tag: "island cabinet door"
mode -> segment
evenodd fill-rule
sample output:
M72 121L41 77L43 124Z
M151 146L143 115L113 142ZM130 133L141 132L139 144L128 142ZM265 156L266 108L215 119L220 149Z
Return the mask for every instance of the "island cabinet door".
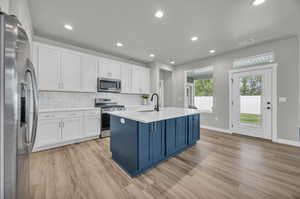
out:
M170 120L166 120L166 155L169 156L175 153L176 151L176 119L168 119Z
M153 123L152 124L152 129L151 133L152 143L152 148L151 146L153 162L155 163L160 161L164 159L165 157L165 121L161 121Z
M164 159L165 157L165 121L161 121L157 122L147 124L141 123L139 125L139 170L142 170L150 167L154 164Z
M151 166L152 162L152 155L151 144L152 146L151 132L153 129L153 125L151 124L139 123L139 134L138 132L139 148L138 152L139 154L139 170L142 170L147 168Z
M182 117L180 118L176 118L176 129L175 131L176 135L175 141L176 151L177 151L181 150L187 146L187 117Z
M188 117L188 144L191 145L195 144L200 138L200 119L199 115L193 115Z
M187 146L187 117L180 117L182 118L178 118L167 120L166 123L166 155L169 156L174 154L178 152Z

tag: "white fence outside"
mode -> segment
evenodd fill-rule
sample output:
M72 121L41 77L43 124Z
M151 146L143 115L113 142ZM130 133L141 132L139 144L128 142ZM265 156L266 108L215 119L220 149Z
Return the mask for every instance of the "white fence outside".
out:
M261 96L241 96L241 113L258 114L260 115L261 113Z
M195 96L195 102L194 100L195 105L198 109L211 110L212 110L213 104L213 97L211 96Z
M241 113L257 114L261 114L261 96L241 96L240 106L241 108ZM213 97L211 96L195 96L195 106L200 109L207 109L212 110L213 104Z

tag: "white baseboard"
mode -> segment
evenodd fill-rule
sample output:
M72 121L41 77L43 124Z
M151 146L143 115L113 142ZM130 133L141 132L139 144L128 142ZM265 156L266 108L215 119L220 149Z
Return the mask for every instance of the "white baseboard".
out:
M287 140L287 139L276 138L272 140L273 142L283 144L289 145L293 146L300 147L300 142L298 141Z
M272 139L272 142L277 143L293 146L300 147L300 141L295 141L284 139L278 138L274 138L276 139ZM206 129L219 132L225 133L232 134L232 131L229 129L225 129L212 127L210 126L200 125L200 127Z
M37 147L34 147L33 152L37 152L51 149L64 146L66 145L78 143L94 139L99 138L99 135L94 135L96 136L91 136L77 139L68 141L61 142L48 145L41 146Z
M233 133L231 132L230 129L217 128L209 126L201 125L200 124L200 128L202 128L214 131L226 133L231 134Z

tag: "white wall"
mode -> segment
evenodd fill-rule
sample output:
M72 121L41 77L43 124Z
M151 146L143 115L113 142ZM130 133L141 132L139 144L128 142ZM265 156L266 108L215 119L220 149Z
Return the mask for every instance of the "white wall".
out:
M229 80L228 73L232 68L232 64L233 60L260 54L267 52L273 51L278 65L278 83L277 88L279 97L287 97L288 101L285 103L278 104L278 121L277 125L279 138L293 140L298 140L297 128L299 121L299 46L298 37L288 38L261 44L211 57L204 59L194 61L190 63L175 67L175 71L173 73L173 105L183 107L184 105L184 71L207 66L210 65L214 65L214 112L211 114L203 114L201 118L202 125L211 126L217 128L229 129Z
M160 80L163 80L164 82L164 94L163 98L164 100L164 104L165 108L167 106L172 106L172 72L170 71L160 69Z
M9 0L0 0L0 5L1 11L6 12L4 13L9 13Z
M28 0L10 0L9 7L9 13L12 14L16 15L24 28L26 31L29 38L31 44L33 33L32 23L31 16L29 8L29 4Z

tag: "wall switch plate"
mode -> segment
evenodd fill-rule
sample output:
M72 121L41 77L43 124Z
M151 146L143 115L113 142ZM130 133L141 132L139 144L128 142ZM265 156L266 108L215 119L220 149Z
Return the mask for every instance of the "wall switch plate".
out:
M286 103L287 102L287 98L285 97L279 97L279 103Z

